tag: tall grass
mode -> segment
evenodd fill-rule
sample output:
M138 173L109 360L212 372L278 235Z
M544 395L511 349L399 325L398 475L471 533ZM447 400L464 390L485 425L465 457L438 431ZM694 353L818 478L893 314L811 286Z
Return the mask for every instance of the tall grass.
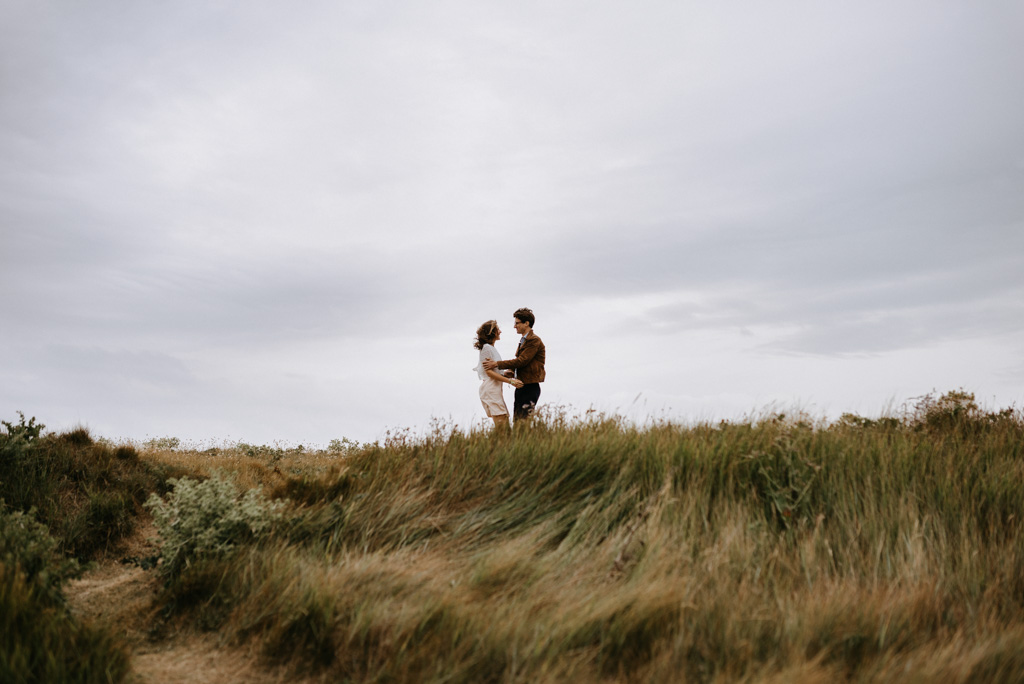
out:
M161 600L181 620L217 630L229 641L258 644L265 658L326 681L788 681L1021 681L1024 677L1024 489L1024 420L1014 410L986 415L965 395L923 403L903 417L872 420L849 416L832 425L771 415L741 423L633 426L611 418L579 420L557 415L541 416L512 435L442 430L424 438L397 438L354 450L335 466L311 474L265 471L263 483L293 507L274 537L229 556L190 567L167 585Z
M122 643L107 630L74 619L62 604L54 602L40 585L29 580L19 568L0 561L0 681L13 684L54 683L110 684L124 680L130 670L128 654Z

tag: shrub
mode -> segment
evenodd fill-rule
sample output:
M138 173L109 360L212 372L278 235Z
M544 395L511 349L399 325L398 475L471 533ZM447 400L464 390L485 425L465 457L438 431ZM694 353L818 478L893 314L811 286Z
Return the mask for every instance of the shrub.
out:
M14 424L7 421L0 421L0 424L5 428L6 434L0 434L0 442L6 446L17 442L30 443L38 439L46 425L36 422L36 418L32 417L26 424L25 418L23 413L19 411L19 424Z
M158 438L152 438L146 441L144 445L146 449L157 450L168 450L172 451L178 449L181 445L181 440L176 437L162 437Z
M263 535L280 516L283 503L266 501L259 486L240 495L233 481L218 470L209 480L201 481L184 478L168 480L173 488L165 500L152 494L144 506L152 511L160 539L162 563L159 570L168 581L176 577L185 568L200 559L223 558L239 544L250 542Z
M34 417L26 423L24 413L18 412L20 417L19 423L0 421L4 429L0 434L0 497L5 499L10 507L21 510L26 510L32 506L39 493L47 491L51 484L46 479L43 464L34 456L44 425L36 423Z
M327 450L329 453L336 454L347 454L359 450L363 446L358 442L343 436L343 438L330 440Z
M973 394L961 389L947 392L936 398L931 393L917 398L913 409L909 412L908 419L910 425L919 429L948 430L961 426L972 425L978 422L982 414Z
M57 602L62 602L61 584L66 580L78 577L83 573L76 560L64 558L58 551L58 541L51 536L47 527L36 520L34 508L27 513L18 511L8 512L0 499L0 562L9 567L19 567L24 574L27 582L38 585L42 595Z
M282 447L265 445L254 445L243 442L239 442L236 446L237 450L246 456L252 458L266 458L272 463L279 461L285 456L286 452Z
M136 505L129 494L116 491L89 492L85 504L75 516L67 520L64 531L66 550L81 558L92 557L97 551L108 548L115 542L130 535L135 525Z
M125 461L136 462L139 460L139 455L137 450L131 446L123 445L121 446L117 446L114 450L114 454L115 458Z
M87 429L81 427L62 434L57 438L59 442L75 447L88 447L96 443Z

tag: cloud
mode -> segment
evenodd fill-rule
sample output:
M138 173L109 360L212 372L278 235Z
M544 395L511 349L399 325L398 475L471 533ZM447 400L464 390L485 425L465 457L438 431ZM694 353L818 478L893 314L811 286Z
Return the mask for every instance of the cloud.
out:
M147 397L138 405L189 426L270 425L278 415L319 434L342 412L369 431L473 402L466 341L479 322L531 305L552 348L552 385L596 396L607 389L591 380L611 349L622 358L645 357L652 342L684 346L693 364L743 369L704 377L701 391L735 405L755 387L749 371L768 360L798 374L801 362L839 374L843 361L873 359L875 369L922 348L945 360L964 343L998 349L1021 339L1024 237L1024 51L1018 38L1024 15L1014 3L974 6L870 2L842 8L802 1L759 7L658 2L487 5L452 1L428 5L199 5L6 3L0 11L0 287L6 304L0 350L23 360L0 389L2 404L58 402L71 384L79 397L110 373L112 392L91 400L116 427L153 423L120 397ZM695 368L677 360L672 367L618 367L615 391L628 396ZM206 397L187 410L182 397Z

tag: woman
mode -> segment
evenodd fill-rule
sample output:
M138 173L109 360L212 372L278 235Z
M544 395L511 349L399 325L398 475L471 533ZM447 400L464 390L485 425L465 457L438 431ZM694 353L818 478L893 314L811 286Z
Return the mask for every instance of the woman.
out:
M495 427L509 427L509 417L507 408L503 398L503 384L507 383L517 388L523 385L518 379L508 377L492 370L485 370L482 364L484 359L502 360L493 344L500 338L501 332L496 320L489 320L479 327L476 334L477 339L474 346L479 352L479 361L475 369L482 382L479 391L479 395L486 414L494 421Z

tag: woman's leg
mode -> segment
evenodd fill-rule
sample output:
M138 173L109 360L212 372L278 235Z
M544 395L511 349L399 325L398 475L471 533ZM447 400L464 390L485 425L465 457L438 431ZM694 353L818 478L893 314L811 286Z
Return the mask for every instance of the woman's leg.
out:
M502 415L498 415L492 416L495 426L495 428L502 429L507 429L509 426L509 419L507 414Z

